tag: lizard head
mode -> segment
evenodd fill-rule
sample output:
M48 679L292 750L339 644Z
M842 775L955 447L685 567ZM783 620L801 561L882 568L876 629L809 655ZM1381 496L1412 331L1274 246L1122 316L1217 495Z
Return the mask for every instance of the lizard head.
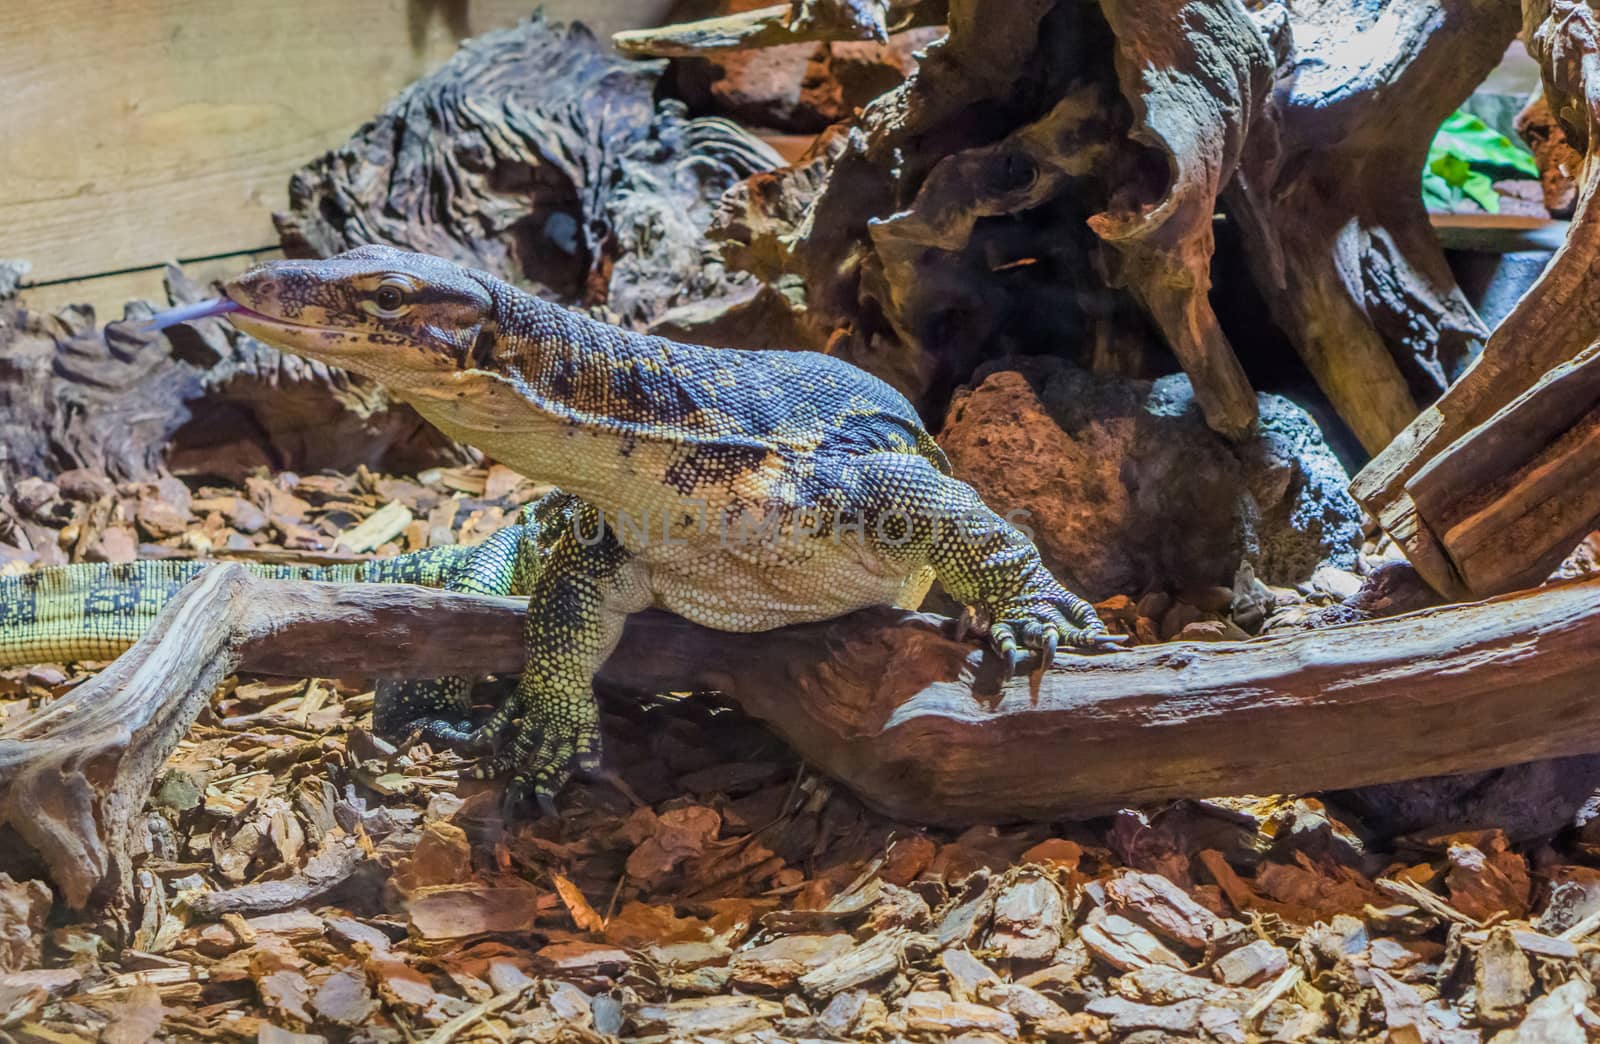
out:
M496 309L492 278L435 257L375 245L362 247L322 260L280 260L261 263L223 285L225 295L236 306L225 314L235 326L258 339L301 356L371 377L403 395L440 387L471 371L486 370L495 341Z

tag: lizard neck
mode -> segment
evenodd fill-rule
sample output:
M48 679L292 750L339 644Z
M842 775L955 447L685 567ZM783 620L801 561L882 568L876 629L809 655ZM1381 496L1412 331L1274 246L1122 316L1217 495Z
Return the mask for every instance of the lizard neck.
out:
M721 352L622 331L505 286L496 296L498 311L494 345L478 357L479 367L458 371L431 385L407 389L403 393L434 426L537 481L553 483L603 508L636 511L663 508L664 480L674 456L686 443L702 442L725 435L712 408Z

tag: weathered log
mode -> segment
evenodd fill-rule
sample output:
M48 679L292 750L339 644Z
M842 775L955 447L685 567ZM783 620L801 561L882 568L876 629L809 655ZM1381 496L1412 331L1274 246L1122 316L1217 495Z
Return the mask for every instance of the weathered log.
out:
M1600 720L1592 711L1593 674L1600 663L1600 580L1244 644L1157 644L1109 656L1065 656L1048 671L1036 701L1023 678L1001 684L996 657L945 634L948 620L891 609L866 610L841 619L752 635L711 631L658 611L635 615L600 681L630 690L718 690L773 727L819 768L849 784L867 803L903 819L944 824L1082 815L1177 797L1334 788L1488 768L1600 749ZM171 603L153 629L115 664L0 740L0 817L44 858L69 905L126 903L133 822L158 768L222 677L235 669L287 674L418 676L516 670L521 661L519 602L400 587L268 582L223 565L207 572Z
M1390 534L1429 583L1449 598L1480 597L1540 579L1596 522L1590 475L1597 463L1588 443L1589 410L1600 402L1588 350L1600 336L1600 206L1595 199L1600 170L1589 148L1600 122L1600 75L1591 71L1599 60L1600 18L1591 6L1566 0L1530 0L1524 5L1525 39L1541 65L1547 100L1573 146L1585 151L1575 212L1566 240L1537 281L1496 328L1480 356L1434 405L1421 413L1355 478L1350 491Z
M1116 282L1129 287L1152 317L1189 376L1206 419L1213 429L1235 440L1248 436L1257 419L1255 393L1209 302L1214 241L1212 226L1220 191L1238 163L1248 129L1257 118L1271 87L1273 64L1266 45L1243 6L1187 0L1154 11L1149 1L1102 0L1100 7L1117 41L1117 75L1136 116L1132 139L1164 153L1170 170L1167 183L1152 200L1131 189L1116 193L1108 210L1088 219L1092 228L1113 249Z

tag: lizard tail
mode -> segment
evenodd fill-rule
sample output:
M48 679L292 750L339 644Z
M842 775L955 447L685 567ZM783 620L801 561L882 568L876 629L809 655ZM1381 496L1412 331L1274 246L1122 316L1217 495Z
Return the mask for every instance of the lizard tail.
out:
M121 564L89 563L52 567L16 576L0 577L0 667L46 662L114 659L138 639L181 588L211 562L148 560ZM434 587L444 587L472 553L470 547L444 546L395 557L350 564L315 566L242 563L251 574L263 578L346 582L411 583Z

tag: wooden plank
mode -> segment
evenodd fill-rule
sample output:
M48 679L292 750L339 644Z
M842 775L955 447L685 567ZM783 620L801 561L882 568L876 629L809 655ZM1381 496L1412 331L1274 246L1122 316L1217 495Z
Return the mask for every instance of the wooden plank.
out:
M127 301L139 299L166 304L164 265L38 286L24 285L21 296L27 306L35 311L55 312L69 305L89 305L101 323L121 318ZM283 252L274 248L182 263L183 270L191 278L204 282L225 279L260 261L281 258Z
M0 256L29 259L36 281L54 281L156 265L176 257L212 256L276 243L269 213L286 205L287 178L294 169L343 140L402 86L441 64L465 36L512 24L532 11L530 0L282 0L252 4L214 0L62 0L44 5L6 4L0 20L0 93L7 107L6 148L0 152ZM543 6L553 19L580 17L603 35L624 27L655 24L669 0L553 0Z
M1569 221L1510 215L1486 215L1430 214L1430 222L1445 249L1471 250L1491 253L1536 252L1553 252L1561 247L1570 226Z

